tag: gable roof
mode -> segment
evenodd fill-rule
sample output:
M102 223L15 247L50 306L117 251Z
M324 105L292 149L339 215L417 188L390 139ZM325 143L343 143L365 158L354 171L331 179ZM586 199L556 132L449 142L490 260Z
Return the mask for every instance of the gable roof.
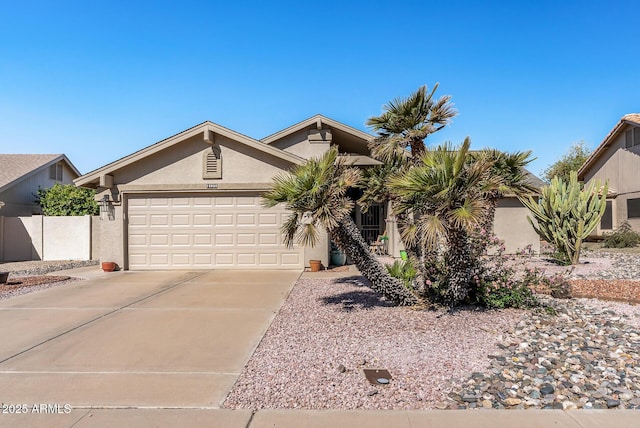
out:
M613 129L611 130L578 171L578 178L581 180L586 172L613 142L617 136L626 125L640 126L640 113L631 113L623 116Z
M330 127L344 132L368 142L370 140L374 138L374 136L342 123L319 114L318 114L311 117L282 130L261 139L262 143L270 144L287 136L313 125L320 128L323 123Z
M290 153L268 145L262 142L217 124L210 121L206 121L200 124L146 147L131 154L90 172L78 178L74 181L77 186L83 186L99 180L101 176L115 171L183 141L208 130L216 134L224 136L244 145L258 150L289 162L300 165L304 163L305 159Z
M80 175L79 171L75 167L64 154L0 154L0 164L3 166L0 169L0 191L2 191L19 181L37 173L43 169L62 160L66 162L70 169L78 176Z

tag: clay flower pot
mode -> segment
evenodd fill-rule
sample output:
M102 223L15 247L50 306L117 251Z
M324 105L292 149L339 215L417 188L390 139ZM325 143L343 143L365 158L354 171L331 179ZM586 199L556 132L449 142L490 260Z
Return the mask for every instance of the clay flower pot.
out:
M105 272L113 272L116 268L116 263L114 262L102 262L101 265L102 270Z
M311 260L309 261L310 265L310 268L311 272L319 272L321 268L321 260Z

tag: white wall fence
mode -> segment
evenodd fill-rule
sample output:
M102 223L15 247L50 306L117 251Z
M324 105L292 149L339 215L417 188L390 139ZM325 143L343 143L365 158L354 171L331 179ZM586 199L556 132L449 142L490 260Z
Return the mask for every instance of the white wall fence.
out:
M68 216L54 217L34 215L26 217L0 217L0 262L40 260L86 260L99 259L99 233L100 221L98 216Z

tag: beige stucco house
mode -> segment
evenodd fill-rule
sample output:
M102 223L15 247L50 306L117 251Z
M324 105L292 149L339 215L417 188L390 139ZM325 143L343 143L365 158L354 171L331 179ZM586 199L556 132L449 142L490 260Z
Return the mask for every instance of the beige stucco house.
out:
M274 176L323 153L332 145L337 145L341 154L352 164L363 168L380 163L369 156L368 142L371 135L318 114L259 141L209 121L200 124L75 179L76 185L97 189L103 209L100 243L100 252L102 261L114 261L125 269L256 269L302 269L312 259L320 259L326 266L329 261L330 241L325 234L315 248L283 247L280 229L288 214L284 209L262 207L260 196L269 186ZM523 245L538 242L538 238L526 221L526 208L507 205L499 209L499 217L507 219L503 223L515 242L521 240ZM389 234L393 233L393 221L386 208L379 206L363 214L357 209L353 216L368 241L373 241L387 229ZM392 244L389 249L395 257L400 249ZM510 230L513 223L519 229Z
M578 179L588 184L595 180L608 181L609 187L606 210L596 231L596 235L602 235L615 229L626 219L636 231L640 230L640 114L628 114L623 116L586 161L578 172Z
M28 216L41 213L40 207L35 201L35 195L39 188L51 188L55 183L72 184L74 179L81 175L65 155L61 154L0 154L0 201L4 203L0 209L0 216L12 217L21 216Z

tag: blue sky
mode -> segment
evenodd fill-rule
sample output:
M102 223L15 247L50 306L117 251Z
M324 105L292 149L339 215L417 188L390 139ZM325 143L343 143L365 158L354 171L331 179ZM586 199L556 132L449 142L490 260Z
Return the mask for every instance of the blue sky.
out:
M508 151L532 149L537 159L529 168L538 174L577 141L583 140L594 149L624 113L640 112L640 57L634 49L637 39L637 5L632 1L538 1L534 2L414 1L237 1L126 2L112 1L2 2L0 18L0 153L66 153L83 174L208 119L258 139L318 113L366 131L366 118L380 114L382 106L391 99L409 94L421 85L441 83L437 95L451 95L459 114L449 127L427 139L431 145L447 140L458 143L470 135L473 148L492 147Z

